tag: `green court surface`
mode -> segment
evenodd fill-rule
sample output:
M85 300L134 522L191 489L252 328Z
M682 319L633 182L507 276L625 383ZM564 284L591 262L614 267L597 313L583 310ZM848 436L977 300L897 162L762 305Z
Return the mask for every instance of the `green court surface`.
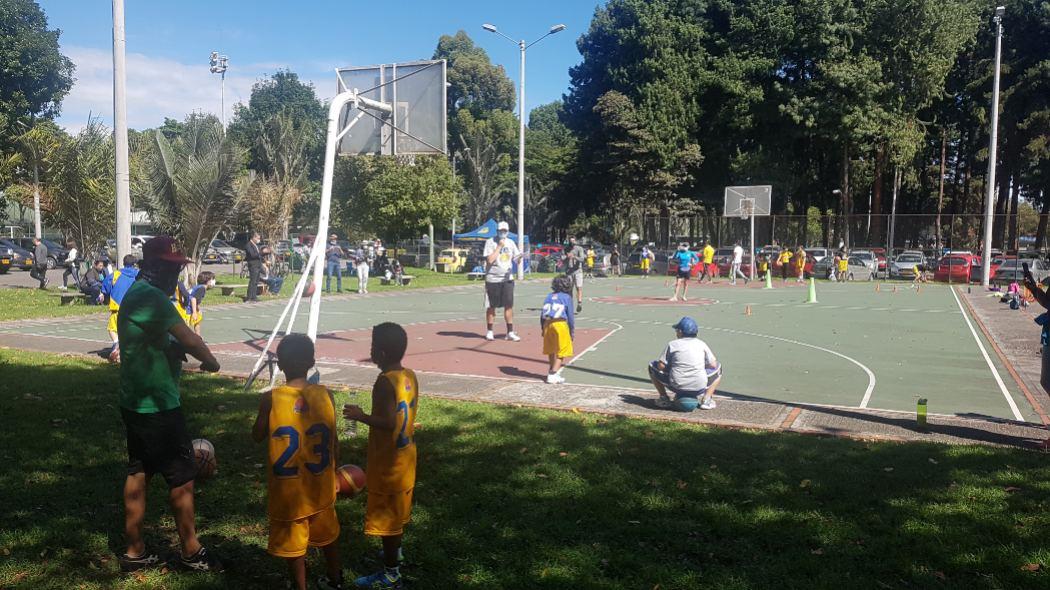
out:
M760 285L730 287L724 280L712 286L691 284L688 303L667 302L672 290L664 277L618 279L596 279L585 284L584 312L577 316L578 339L577 355L564 374L570 384L586 384L651 391L646 368L675 334L670 326L683 315L693 316L701 326L700 337L708 342L723 366L724 376L719 394L731 398L906 411L914 411L919 398L929 399L929 413L980 416L1039 422L1039 418L955 294L947 285L929 284L915 290L906 283L883 283L877 292L874 283L817 283L817 304L806 303L807 287L775 280L772 291ZM459 287L325 299L319 327L326 335L318 347L322 363L367 364L368 327L383 321L394 321L410 327L408 366L428 370L497 379L536 380L545 363L538 334L538 310L548 289L547 281L529 281L516 286L517 329L526 339L519 343L483 341L483 285L474 282ZM228 305L205 310L204 337L219 352L249 356L257 349L247 343L267 336L282 308L280 303L261 305ZM103 317L85 317L58 323L32 322L6 327L3 332L107 342ZM306 330L306 304L300 310L295 330ZM518 373L507 367L528 367Z

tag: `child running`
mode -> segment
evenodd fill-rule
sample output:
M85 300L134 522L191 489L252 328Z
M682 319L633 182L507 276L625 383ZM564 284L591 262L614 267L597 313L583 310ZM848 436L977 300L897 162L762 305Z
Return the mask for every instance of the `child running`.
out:
M208 289L215 286L215 274L210 271L202 271L197 278L197 283L193 288L189 290L189 304L186 310L189 313L190 325L198 336L201 335L201 324L203 319L203 315L201 309L201 304L205 296Z
M336 495L337 431L333 396L324 386L308 383L307 373L314 365L314 343L304 334L290 334L283 338L277 348L277 364L287 380L285 384L262 394L252 436L257 443L268 439L268 510L270 530L268 552L288 562L294 586L299 590L306 590L306 554L309 546L320 547L326 563L326 574L318 579L317 586L322 589L342 589L342 575L337 543L340 531L335 505Z
M683 242L679 244L678 249L671 257L671 261L676 262L678 268L676 277L674 295L670 298L670 302L687 301L687 295L689 279L691 275L691 267L699 261L699 257L694 253L690 251L687 243ZM678 297L681 290L681 298Z
M368 490L364 534L382 537L384 569L371 575L358 578L354 582L357 587L377 589L402 589L400 568L403 528L410 520L416 475L417 452L414 437L414 427L418 406L418 383L414 372L401 364L407 348L407 333L397 323L383 323L372 328L371 359L382 371L372 389L372 414L365 414L359 405L344 405L343 414L346 419L366 423L369 427L366 473Z
M572 303L572 282L568 277L560 276L553 279L551 287L552 292L547 295L541 311L541 325L543 336L543 352L549 357L549 370L546 382L550 384L566 383L561 374L564 359L573 356L574 318Z

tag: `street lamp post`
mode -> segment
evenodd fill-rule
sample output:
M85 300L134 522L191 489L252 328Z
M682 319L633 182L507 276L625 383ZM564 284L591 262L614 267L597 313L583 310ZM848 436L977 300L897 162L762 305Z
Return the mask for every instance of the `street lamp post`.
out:
M998 6L995 10L994 20L996 27L995 67L994 72L991 111L989 155L989 165L987 178L983 246L982 257L982 286L988 287L990 283L990 273L994 204L996 181L997 151L997 133L999 113L999 96L1002 34L1003 30L1002 19L1005 13L1005 6Z
M563 24L553 25L546 34L531 43L521 40L517 41L499 31L495 25L485 23L482 29L501 36L519 47L520 55L519 98L519 151L518 174L517 222L519 251L525 254L524 241L525 232L524 223L524 215L525 201L524 197L525 165L525 70L526 52L528 48L549 36L559 32L567 27ZM524 262L518 264L518 279L524 279Z
M213 50L210 55L210 72L214 74L221 74L220 90L221 112L221 119L224 131L226 127L226 122L224 100L224 88L225 74L228 68L228 56L222 55Z

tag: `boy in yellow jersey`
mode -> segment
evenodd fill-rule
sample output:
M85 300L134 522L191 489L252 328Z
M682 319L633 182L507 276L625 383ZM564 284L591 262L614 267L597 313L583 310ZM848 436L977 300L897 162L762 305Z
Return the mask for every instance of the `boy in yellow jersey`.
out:
M780 252L778 259L778 263L781 268L782 281L786 282L790 271L790 262L793 255L790 249L786 248Z
M102 293L110 298L108 304L110 312L107 329L113 343L108 356L109 360L114 363L119 362L120 358L119 341L117 331L117 321L120 305L126 292L137 279L139 270L136 266L138 262L136 256L128 254L123 258L123 267L104 279L102 285Z
M402 583L399 566L404 525L410 521L416 470L416 449L414 437L414 427L418 406L418 383L413 371L400 365L408 346L406 331L397 323L384 323L373 327L370 359L382 370L372 390L372 415L365 414L360 406L349 404L343 407L344 418L369 425L369 434L366 471L368 492L364 533L382 538L384 569L371 575L358 578L355 582L356 587L378 589L401 589Z
M337 435L334 401L326 387L308 383L307 373L314 365L314 343L304 334L288 334L277 347L278 366L285 375L286 383L262 394L252 434L256 442L268 441L268 510L270 526L268 553L288 561L295 588L306 590L306 553L309 546L320 547L324 555L327 575L319 577L318 588L342 589L342 576L337 544L340 530L335 508L336 492Z
M846 282L848 277L848 257L846 253L842 252L836 256L837 264L838 280L841 282Z

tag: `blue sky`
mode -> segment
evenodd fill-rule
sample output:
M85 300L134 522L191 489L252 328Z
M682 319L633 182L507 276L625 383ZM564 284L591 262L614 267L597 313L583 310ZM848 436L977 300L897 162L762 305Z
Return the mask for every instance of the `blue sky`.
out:
M129 125L134 128L157 126L166 115L180 119L192 111L220 113L219 79L208 71L208 54L214 49L230 56L226 87L226 108L228 116L234 103L248 100L252 83L280 68L290 69L314 84L322 100L335 95L334 67L430 59L439 36L463 29L488 52L493 61L504 66L516 85L518 77L518 51L509 41L480 29L483 23L490 22L515 39L523 37L531 41L545 33L552 24L565 23L568 30L552 36L529 50L526 83L528 109L560 98L569 86L568 69L581 59L574 42L586 31L598 0L534 0L527 2L466 0L450 1L402 0L398 2L362 2L354 0L176 0L125 0L127 39ZM59 123L72 130L82 127L92 113L109 126L112 122L112 17L110 0L39 0L52 28L62 29L61 50L77 64L76 85L64 102Z

